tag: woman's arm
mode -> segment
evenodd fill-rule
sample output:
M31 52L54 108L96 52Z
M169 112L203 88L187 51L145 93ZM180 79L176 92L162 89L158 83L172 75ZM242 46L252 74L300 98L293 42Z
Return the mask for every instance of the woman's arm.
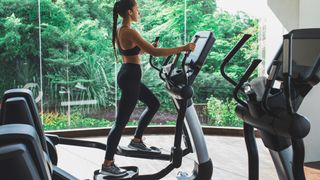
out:
M145 52L143 49L141 49L139 55L143 55Z
M157 47L158 46L158 42L153 42L150 44L154 47ZM145 53L141 48L140 55L143 55Z
M131 29L128 31L128 35L136 45L142 49L142 51L146 52L152 55L153 56L168 56L173 54L177 54L183 51L184 51L194 50L195 46L194 43L190 43L184 46L182 46L174 48L156 48L143 39L137 31Z

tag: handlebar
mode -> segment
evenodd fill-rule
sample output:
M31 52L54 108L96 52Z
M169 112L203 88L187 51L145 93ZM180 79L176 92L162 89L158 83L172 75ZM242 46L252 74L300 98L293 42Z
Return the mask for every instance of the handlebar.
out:
M262 102L263 102L262 105L265 110L266 111L271 113L271 110L268 105L268 98L267 98L271 90L272 86L273 86L277 75L280 69L280 62L278 61L273 61L269 75L269 76L266 83L265 87L265 91L263 95Z
M152 67L158 71L159 71L160 78L165 81L169 82L171 81L171 77L173 72L176 67L180 57L181 53L178 53L172 62L170 62L172 58L175 55L172 55L168 56L164 62L162 63L162 67L160 68L156 67L153 63L152 60L153 56L150 55L149 62ZM183 79L183 84L188 85L188 78L186 73L185 64L186 66L186 61L191 53L192 51L190 50L184 54L184 57L182 61L182 73L184 80ZM192 42L196 43L200 37L201 36L197 35L192 39ZM160 38L158 37L156 37L154 42L158 42Z
M152 60L153 56L151 55L150 54L149 61L150 65L155 69L160 72L161 70L153 64ZM157 47L157 43L158 43L160 38L161 37L157 36L154 41L156 44L155 43L154 47Z
M292 67L292 34L288 34L290 35L284 35L283 48L283 67L284 85L284 93L286 96L286 102L287 108L289 113L294 113L293 103L292 102L291 85Z
M244 84L249 78L253 72L261 62L263 60L257 59L255 59L246 70L244 74L239 81L240 82L237 82L229 77L226 73L225 70L226 66L240 49L248 40L251 36L250 34L244 34L244 35L232 49L226 56L223 60L223 61L220 67L220 71L222 76L229 82L233 85L235 86L235 88L233 92L233 96L236 101L243 106L246 107L248 106L246 102L242 100L238 97L239 90L242 90L243 92L243 86Z
M159 42L160 37L158 36L156 37L154 42ZM155 47L156 47L156 46L155 45Z
M169 62L171 59L173 55L171 55L167 57L165 61L162 65L162 66L166 66Z
M242 100L238 97L238 93L240 89L242 89L243 84L247 81L253 72L256 68L256 67L263 61L259 59L255 59L246 70L244 74L239 81L239 82L236 86L233 92L234 99L239 103L245 107L247 107L247 103Z
M227 75L225 72L225 67L230 61L234 56L246 42L251 36L250 34L245 34L241 39L233 48L227 55L224 59L220 67L220 71L222 76L233 85L236 86L237 86L237 83L228 76Z
M188 52L185 56L182 62L182 69L183 73L185 76L184 75L185 79L186 85L190 84L188 83L188 79L187 74L185 69L186 61L192 51L188 51ZM192 41L190 42L197 43L198 39L199 41L200 36L196 35Z
M171 76L172 72L176 65L181 54L182 53L178 53L175 58L171 66L170 70L168 74L169 78Z

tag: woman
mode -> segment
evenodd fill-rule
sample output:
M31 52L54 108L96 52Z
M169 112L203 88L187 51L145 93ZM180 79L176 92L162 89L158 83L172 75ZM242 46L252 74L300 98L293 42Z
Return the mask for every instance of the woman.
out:
M159 102L152 92L142 83L140 82L141 78L140 59L139 55L143 52L149 53L154 56L167 56L185 51L193 51L195 47L195 43L190 43L184 46L173 48L156 48L144 40L137 31L131 28L131 23L138 21L139 14L138 5L135 0L120 0L115 3L113 11L113 36L112 41L115 54L116 55L115 43L116 43L122 58L122 65L117 77L118 85L122 92L119 104L116 120L108 136L105 160L102 166L101 173L106 175L119 177L124 176L128 173L125 170L118 167L114 164L114 154L115 154L123 131L135 107L138 100L142 101L147 107L140 117L138 126L135 133L134 137L128 146L138 150L147 151L151 150L142 142L142 136L145 129L160 106ZM121 27L117 29L117 25L118 13L123 19Z

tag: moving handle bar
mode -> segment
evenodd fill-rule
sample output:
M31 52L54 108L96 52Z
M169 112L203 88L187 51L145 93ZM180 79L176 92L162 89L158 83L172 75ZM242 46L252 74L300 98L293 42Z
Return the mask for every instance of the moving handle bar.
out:
M152 62L152 60L153 56L151 55L150 54L149 61L150 65L155 69L158 71L160 71L160 69L155 66ZM158 35L155 39L154 44L155 42L154 47L157 47L157 43L158 43L160 38Z
M284 85L284 92L287 98L286 101L287 108L289 113L294 113L294 109L292 103L291 81L292 71L292 43L293 35L291 34L287 35L284 35L283 46L283 67Z
M256 68L261 62L263 60L257 59L255 59L246 70L244 75L243 75L239 81L239 82L236 86L233 92L234 99L243 106L246 107L248 106L247 103L242 100L238 97L238 93L240 89L242 89L243 84L247 81L253 72Z
M222 65L221 63L220 71L222 76L233 85L236 86L237 86L238 83L237 83L228 76L226 74L224 70L225 70L225 67L230 61L234 56L246 42L251 36L250 34L245 34L242 38L233 48L227 55L224 59Z
M185 80L187 86L189 83L188 84L188 79L187 74L185 69L186 61L192 51L188 51L188 52L185 56L182 62L182 70L185 75L185 77L184 75L186 82ZM201 36L196 35L192 41L192 42L196 44L198 40L200 37Z
M186 52L184 57L182 61L182 70L185 80L185 85L188 85L188 81L187 74L185 68L187 58L188 58L192 51L191 50L187 52ZM182 53L178 53L173 61L170 66L170 69L168 74L167 77L170 78L174 69L176 66L178 61L181 54ZM197 43L197 42L200 37L201 36L196 35L191 42L196 43ZM163 64L163 66L166 66L169 62L172 56L173 55L169 56Z

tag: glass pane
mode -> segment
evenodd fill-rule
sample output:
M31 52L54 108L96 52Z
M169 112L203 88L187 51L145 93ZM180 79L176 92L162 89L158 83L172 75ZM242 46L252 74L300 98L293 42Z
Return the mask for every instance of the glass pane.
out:
M139 2L141 18L141 22L136 24L135 27L148 42L153 42L158 35L160 38L158 47L163 48L171 48L183 45L185 38L184 34L185 28L184 21L185 1L176 1L140 0ZM141 56L141 64L143 73L142 82L153 92L160 102L160 107L158 111L152 119L151 125L170 125L175 124L177 113L171 98L168 94L165 88L165 83L159 78L159 72L154 69L150 66L149 60L150 54L145 54ZM146 107L146 105L140 102L131 117L130 125L136 125L140 116ZM154 57L154 61L156 65L163 63L166 57Z
M43 105L45 124L45 129L58 129L106 126L110 126L115 117L115 99L119 100L120 92L115 83L115 78L120 65L115 66L113 52L111 44L113 0L100 1L84 0L80 1L66 0L43 0L40 7L41 21L41 43L39 37L38 0L0 0L0 76L0 93L11 88L28 88L32 90L39 105L41 101L40 94L42 84L44 94ZM139 0L141 18L140 22L133 25L147 41L152 42L156 36L160 36L160 47L174 47L188 42L197 31L204 30L213 31L217 40L194 85L195 94L194 99L201 120L204 125L235 126L242 126L233 112L235 103L231 96L233 88L220 75L219 68L223 58L237 41L243 33L249 33L254 35L247 44L237 55L228 69L229 74L237 80L253 58L257 58L260 49L260 57L265 53L265 45L258 41L258 36L263 43L266 25L259 28L260 20L243 12L230 12L222 10L223 6L228 7L227 1L217 1L191 0L180 1L146 0ZM149 56L145 54L141 57L143 72L143 81L155 94L161 102L160 110L153 119L154 124L171 124L175 122L176 114L171 99L165 91L163 83L159 78L157 72L151 68L148 61ZM145 106L139 103L129 125L135 125ZM156 61L161 62L163 58L157 58Z
M195 33L202 30L211 31L214 33L216 40L214 45L194 84L194 99L195 107L198 112L200 120L203 125L223 126L242 126L242 122L237 117L234 112L234 109L236 104L232 97L232 94L234 87L223 78L220 73L220 66L223 59L245 32L253 35L243 48L240 50L232 61L228 66L227 73L237 80L241 77L243 73L252 60L258 58L258 46L259 20L249 16L245 12L231 13L224 11L217 5L216 1L196 0L187 0L187 40L190 40Z
M40 81L40 71L39 38L38 0L0 0L0 78L0 100L5 90L16 88L27 88L32 90L38 104L41 100L40 95L41 88Z
M112 9L111 5L113 1L103 1L81 0L83 1L62 0L52 1L46 0L41 2L42 35L43 43L43 52L44 96L44 118L46 130L53 129L83 128L92 127L106 127L111 124L109 120L114 120L114 115L115 90L114 81L114 61L113 50L111 45L112 19Z

